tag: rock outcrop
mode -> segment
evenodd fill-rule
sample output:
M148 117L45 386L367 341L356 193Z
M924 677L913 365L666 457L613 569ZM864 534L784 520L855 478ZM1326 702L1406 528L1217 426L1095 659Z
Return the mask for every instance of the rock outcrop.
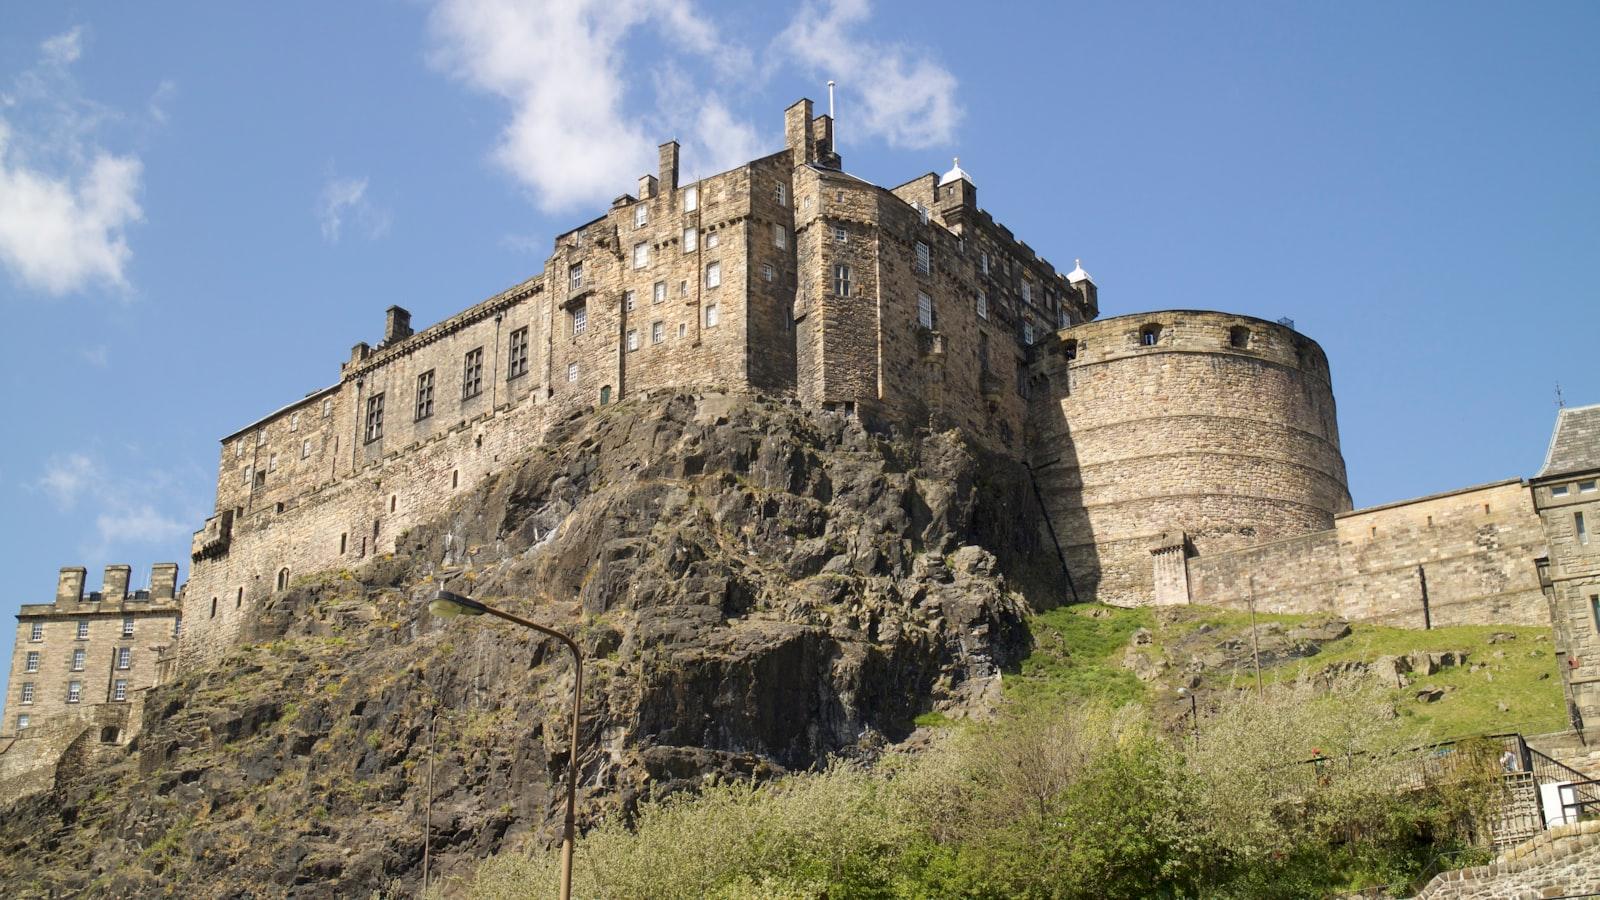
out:
M981 716L997 695L999 672L1026 653L1025 597L1049 605L1057 577L1020 464L979 452L954 434L871 435L853 419L745 397L672 395L602 408L556 425L543 443L400 539L396 553L357 570L308 576L253 613L244 644L217 666L187 673L149 696L146 729L130 750L9 808L0 824L0 875L13 895L50 894L328 897L415 889L420 879L425 818L431 822L434 873L450 873L503 846L553 839L558 826L573 669L560 644L494 620L433 620L425 603L444 586L573 634L586 651L580 812L584 823L627 812L640 796L689 788L709 777L756 777L822 765L832 756L867 755L908 735L919 712Z

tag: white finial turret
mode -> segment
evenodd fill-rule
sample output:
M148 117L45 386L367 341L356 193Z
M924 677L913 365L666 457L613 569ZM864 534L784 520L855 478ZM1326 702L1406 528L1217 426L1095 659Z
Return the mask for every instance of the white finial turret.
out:
M973 183L971 177L959 166L959 157L953 157L953 168L943 175L938 183L941 186L952 183L958 180L966 180L969 184Z
M1081 259L1075 259L1076 268L1067 275L1068 283L1075 284L1085 281L1093 282L1091 276L1082 268Z

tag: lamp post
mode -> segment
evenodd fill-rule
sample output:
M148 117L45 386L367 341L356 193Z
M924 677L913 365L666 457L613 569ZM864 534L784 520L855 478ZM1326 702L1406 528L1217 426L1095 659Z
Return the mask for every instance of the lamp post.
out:
M440 590L428 607L431 614L440 617L491 615L536 631L560 641L573 655L575 668L565 814L563 833L560 892L560 900L571 900L572 866L575 837L575 792L578 775L578 737L582 684L582 654L577 644L569 637L557 631L487 605L466 596Z
M1197 699L1193 691L1186 687L1180 687L1177 692L1180 697L1185 697L1189 700L1191 707L1191 725L1193 740L1198 749L1199 737Z

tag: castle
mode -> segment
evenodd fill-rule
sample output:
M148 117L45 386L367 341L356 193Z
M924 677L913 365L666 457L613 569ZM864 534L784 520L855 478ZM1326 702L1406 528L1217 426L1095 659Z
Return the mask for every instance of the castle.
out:
M832 121L803 99L786 110L784 150L690 184L679 184L679 145L659 147L659 169L597 218L559 236L542 272L431 327L413 332L408 311L391 305L379 344L356 343L335 381L222 438L215 512L194 536L176 665L187 668L215 658L237 641L248 611L304 574L345 567L393 550L395 537L538 442L548 426L622 400L671 389L778 395L879 428L959 429L981 446L1027 462L1064 567L1061 597L1129 605L1195 602L1283 611L1321 611L1406 625L1556 621L1560 646L1589 649L1600 626L1600 564L1582 527L1600 464L1600 416L1563 412L1546 469L1530 483L1517 479L1355 512L1351 509L1327 357L1288 323L1193 309L1100 318L1096 284L1080 265L1064 275L978 206L975 182L960 166L885 189L846 173L832 143ZM1600 681L1600 652L1562 659L1577 720L1600 701L1585 685ZM0 736L16 732L16 673Z

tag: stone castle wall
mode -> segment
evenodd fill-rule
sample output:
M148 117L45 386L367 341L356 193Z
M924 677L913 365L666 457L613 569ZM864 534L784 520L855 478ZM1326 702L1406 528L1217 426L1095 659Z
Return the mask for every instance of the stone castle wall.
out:
M1544 624L1550 618L1533 560L1545 554L1545 539L1528 490L1518 479L1342 514L1331 529L1188 559L1189 597L1195 603L1245 609L1253 598L1258 611L1280 613L1322 613L1409 627L1424 628L1424 586L1427 594L1427 619L1434 626L1468 624Z
M1337 514L1350 509L1326 358L1314 342L1284 326L1248 317L1201 311L1166 311L1078 324L1055 333L1039 351L1037 392L1042 393L1030 423L1030 458L1047 508L1082 595L1117 605L1146 605L1155 601L1151 551L1166 533L1182 533L1193 551L1203 555L1328 530Z
M1559 656L1568 685L1569 695L1586 729L1600 727L1600 535L1594 531L1600 523L1600 466L1577 473L1551 473L1531 481L1531 488L1549 550L1549 565L1545 574ZM1578 529L1578 516L1584 520L1583 531Z

